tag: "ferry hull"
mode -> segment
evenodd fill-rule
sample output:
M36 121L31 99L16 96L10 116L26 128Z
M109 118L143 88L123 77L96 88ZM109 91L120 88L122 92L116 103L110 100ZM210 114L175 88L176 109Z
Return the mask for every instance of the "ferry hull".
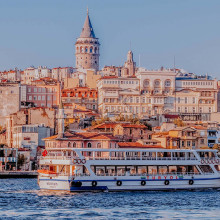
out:
M121 179L115 180L94 180L97 184L96 186L92 186L92 181L88 180L78 179L73 181L67 180L43 179L39 180L40 189L49 190L61 190L73 192L92 191L143 191L166 190L184 190L209 189L220 188L220 178L208 178L198 179L194 179L172 180L165 179L157 180L145 180L141 179L137 180L125 180ZM121 186L117 185L117 181L121 181ZM82 185L78 187L75 183L79 183L79 181ZM145 185L141 185L142 181L146 181ZM188 181L193 180L193 183ZM165 183L166 180L170 182Z

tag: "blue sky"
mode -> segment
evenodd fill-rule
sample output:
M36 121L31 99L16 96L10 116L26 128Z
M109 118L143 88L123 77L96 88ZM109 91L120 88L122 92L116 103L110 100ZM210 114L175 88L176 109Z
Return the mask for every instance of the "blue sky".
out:
M218 78L220 70L220 30L219 26L220 22L220 0L121 0L12 0L0 0L0 70L12 68L16 67L21 68L25 68L31 65L37 66L41 65L50 67L65 66L75 66L74 45L76 39L80 34L85 19L87 5L89 8L90 16L96 36L100 39L101 49L100 66L109 65L122 65L125 61L127 52L130 48L130 43L138 66L140 56L141 66L150 69L156 69L162 66L169 67L173 67L174 55L176 59L176 66L198 74L204 74L208 73Z

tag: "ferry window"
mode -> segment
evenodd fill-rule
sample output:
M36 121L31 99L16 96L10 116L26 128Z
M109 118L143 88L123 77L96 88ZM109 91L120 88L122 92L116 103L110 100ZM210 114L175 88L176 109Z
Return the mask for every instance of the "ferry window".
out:
M87 145L88 148L91 148L92 146L91 142L90 144L89 142Z
M127 166L127 171L130 172L130 175L135 175L136 173L136 167L134 166Z
M185 174L187 170L186 166L177 166L177 173Z
M212 169L209 165L199 165L199 167L203 173L214 173Z
M157 166L148 166L148 174L153 175L157 174Z
M104 175L105 171L105 167L103 166L96 166L96 174L99 175Z
M169 166L169 173L176 173L177 171L177 167L175 166Z
M118 166L117 169L117 175L124 175L125 173L125 167L123 166Z
M138 167L137 171L138 169L138 174L143 174L141 175L146 174L147 174L147 167L145 166L138 166Z
M167 172L167 166L159 166L158 168L159 174L166 174Z
M215 169L218 171L220 171L220 165L215 165Z
M106 169L107 174L110 175L115 175L115 166L107 166Z

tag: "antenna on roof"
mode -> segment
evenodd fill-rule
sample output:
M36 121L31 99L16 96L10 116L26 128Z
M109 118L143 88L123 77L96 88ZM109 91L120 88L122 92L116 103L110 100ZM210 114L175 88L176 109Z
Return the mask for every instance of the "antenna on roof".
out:
M130 42L130 52L131 50L131 40Z
M139 68L141 65L141 55L139 53Z
M87 15L89 15L89 9L87 5Z

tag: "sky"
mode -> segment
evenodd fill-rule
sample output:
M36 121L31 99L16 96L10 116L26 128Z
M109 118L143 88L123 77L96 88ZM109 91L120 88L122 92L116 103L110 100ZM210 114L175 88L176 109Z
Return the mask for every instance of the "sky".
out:
M0 70L17 68L22 69L32 66L47 66L51 68L61 66L75 66L75 48L74 44L82 29L86 15L86 10L88 5L91 21L96 35L99 39L101 44L100 57L100 69L106 65L123 65L126 59L127 52L131 49L134 54L134 58L138 66L144 67L148 69L157 69L163 66L169 68L174 67L174 56L177 68L182 68L186 70L200 75L208 73L214 77L220 78L220 4L220 0L125 0L0 0Z

